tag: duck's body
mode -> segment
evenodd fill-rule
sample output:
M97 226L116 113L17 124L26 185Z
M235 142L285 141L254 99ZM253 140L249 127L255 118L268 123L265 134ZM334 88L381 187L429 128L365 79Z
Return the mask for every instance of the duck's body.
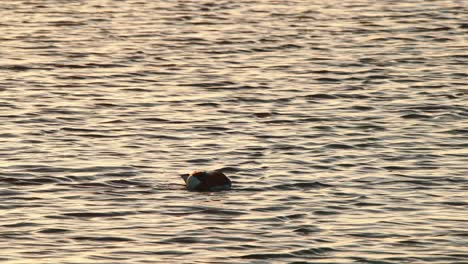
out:
M187 189L193 191L213 191L228 190L231 188L232 184L230 179L220 171L195 171L187 175L187 174L181 176L184 180L186 184Z

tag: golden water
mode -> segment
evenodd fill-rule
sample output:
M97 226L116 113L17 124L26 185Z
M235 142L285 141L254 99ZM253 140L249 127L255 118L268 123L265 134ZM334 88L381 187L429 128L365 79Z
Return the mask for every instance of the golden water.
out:
M214 1L147 1L137 0L105 1L13 0L0 2L0 263L377 263L467 263L468 175L467 6L464 1L347 1L268 0ZM233 179L233 191L213 193L186 192L179 175L197 169L221 169Z

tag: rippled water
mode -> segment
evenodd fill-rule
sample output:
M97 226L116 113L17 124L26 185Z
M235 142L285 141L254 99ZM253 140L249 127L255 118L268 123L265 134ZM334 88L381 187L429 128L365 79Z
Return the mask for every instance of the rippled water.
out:
M0 1L0 197L0 263L468 263L468 100L467 77L468 9L465 1L365 1L248 0L230 1L57 0ZM234 190L215 193L186 192L179 175L197 169L221 169L233 179Z

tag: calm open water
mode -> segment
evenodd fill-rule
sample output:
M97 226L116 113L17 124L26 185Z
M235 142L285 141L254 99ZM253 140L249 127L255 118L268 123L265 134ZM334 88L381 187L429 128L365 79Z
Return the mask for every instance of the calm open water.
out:
M468 8L465 1L447 0L358 1L256 0L193 1L95 0L12 0L0 2L0 263L8 263L297 263L468 263L468 54ZM233 191L213 193L186 192L179 175L197 169L222 169L235 182Z

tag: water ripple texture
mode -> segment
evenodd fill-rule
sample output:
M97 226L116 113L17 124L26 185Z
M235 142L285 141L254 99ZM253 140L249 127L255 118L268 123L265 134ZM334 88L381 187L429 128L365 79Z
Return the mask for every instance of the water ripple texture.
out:
M258 0L184 0L149 1L133 0L107 1L12 0L0 2L0 207L0 263L83 263L389 263L468 263L468 102L467 76L468 9L465 1L449 0L356 1ZM220 169L234 181L232 191L201 193L185 191L180 174L207 169Z

